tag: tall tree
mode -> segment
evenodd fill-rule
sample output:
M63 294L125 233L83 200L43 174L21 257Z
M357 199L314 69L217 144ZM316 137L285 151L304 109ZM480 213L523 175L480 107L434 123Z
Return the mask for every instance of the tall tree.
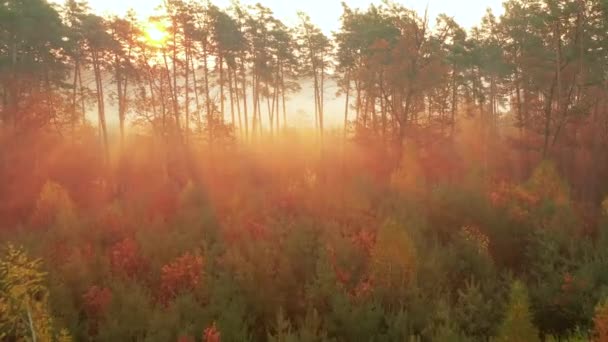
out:
M93 69L95 84L95 91L97 106L99 128L102 141L104 148L105 161L109 163L109 145L108 132L106 120L104 82L104 71L108 69L108 59L112 50L116 49L117 41L107 32L107 22L102 18L93 14L87 14L83 19L83 30L85 42L85 49L90 59L90 64Z
M315 125L318 131L321 141L323 141L324 125L324 97L325 89L324 84L329 64L329 58L331 51L331 43L318 27L313 24L309 16L300 11L298 14L301 22L298 28L298 38L301 49L301 54L303 58L303 67L304 75L312 78L315 108Z

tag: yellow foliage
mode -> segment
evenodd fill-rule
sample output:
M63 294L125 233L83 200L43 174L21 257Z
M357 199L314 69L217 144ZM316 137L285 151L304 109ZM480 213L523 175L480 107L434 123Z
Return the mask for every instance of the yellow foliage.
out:
M560 204L566 204L569 199L569 191L567 186L558 173L554 164L548 161L543 161L537 166L527 184L528 188L538 197L546 199L551 199Z
M0 340L15 338L19 340L32 338L41 341L51 341L55 340L64 341L70 336L65 331L53 339L52 320L48 307L48 291L44 284L46 275L41 269L41 259L31 260L24 251L9 244L4 257L0 261Z
M490 241L489 237L482 232L476 227L472 226L463 226L460 233L465 240L475 245L475 246L480 254L488 255L489 251L489 247Z
M62 329L57 336L56 339L57 342L72 342L73 340L71 336L67 330L66 329Z
M54 224L61 228L72 227L76 220L75 208L73 202L68 193L61 185L50 181L47 181L43 187L38 198L34 215L35 221L39 223Z
M377 284L389 289L402 287L410 281L415 273L416 267L416 253L412 242L405 228L391 221L383 225L380 229L377 236L376 243L371 253L372 263L371 267L374 279Z

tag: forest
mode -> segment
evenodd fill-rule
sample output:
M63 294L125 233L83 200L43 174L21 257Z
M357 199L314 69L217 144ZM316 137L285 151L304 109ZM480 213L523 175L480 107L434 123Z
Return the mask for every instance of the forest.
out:
M298 22L287 25L263 4L245 5L235 0L225 9L203 0L164 0L151 18L140 17L134 9L124 16L99 14L82 1L4 0L0 2L0 341L64 342L71 341L255 341L558 342L608 342L608 0L507 0L500 16L488 10L477 26L467 30L446 14L433 19L392 0L364 8L351 8L345 1L338 31L326 34L307 13L297 12ZM302 112L309 117L310 127L297 123ZM328 103L338 101L343 110L328 110ZM305 93L306 103L293 103Z

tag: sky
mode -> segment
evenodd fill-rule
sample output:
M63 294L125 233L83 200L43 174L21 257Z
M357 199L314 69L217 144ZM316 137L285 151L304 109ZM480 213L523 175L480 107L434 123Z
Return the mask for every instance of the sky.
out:
M273 10L275 16L289 25L297 24L297 18L296 11L301 10L308 14L312 20L316 24L327 34L339 29L339 19L342 12L341 0L240 0L243 5L254 4L259 2ZM502 0L393 0L423 14L427 5L430 18L434 18L441 13L454 17L459 24L466 28L470 28L479 23L487 8L491 8L497 15L502 13ZM89 0L91 7L101 14L105 13L124 14L129 8L133 8L140 16L145 17L153 14L155 9L162 0ZM366 9L372 3L379 4L381 0L344 0L350 7ZM230 0L212 0L213 3L220 7L226 7L230 5ZM63 0L53 0L58 3Z

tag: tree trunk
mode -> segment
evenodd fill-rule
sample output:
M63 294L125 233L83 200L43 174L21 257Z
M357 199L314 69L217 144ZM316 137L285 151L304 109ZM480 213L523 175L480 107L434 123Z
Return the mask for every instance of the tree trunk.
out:
M208 71L208 60L207 62L208 56L207 45L206 41L203 41L203 76L205 88L205 94L206 108L207 112L206 115L207 119L209 144L212 145L214 136L213 132L214 130L213 125L214 127L212 115L213 116L211 105L212 105L211 101L209 84Z
M347 71L346 78L346 89L345 100L344 121L344 133L343 131L344 140L346 140L348 133L348 121L349 107L350 87L350 73L351 72Z
M229 91L230 103L231 123L234 130L236 127L234 101L234 91L233 82L232 71L230 67L228 67L228 75Z
M219 55L219 75L220 97L220 108L221 116L220 114L221 122L224 123L225 108L224 95L224 70L223 66L224 62L223 54L220 50Z
M237 74L237 66L235 62L235 66L233 71L234 89L235 95L235 99L237 110L238 119L239 131L241 137L243 137L243 126L241 108L240 103L239 82Z
M286 132L287 128L286 111L286 102L285 97L286 89L284 77L284 70L282 66L281 71L281 95L282 99L283 119L283 123L284 129Z
M195 98L196 113L196 117L199 133L202 129L201 109L198 90L198 84L196 76L196 69L194 63L194 59L190 53L191 57L190 60L192 71L192 77L194 94Z
M75 62L73 82L72 102L72 106L71 125L72 137L74 140L75 136L75 127L78 119L77 116L77 93L78 79L79 59L76 59Z
M245 63L244 57L242 55L241 60L241 72L243 99L243 112L245 127L245 137L247 141L249 138L249 130L248 117L247 94L247 81Z
M457 93L458 89L457 84L457 78L456 65L454 64L452 68L452 84L451 113L450 126L451 124L450 136L453 140L454 137L455 131L456 118L456 114L458 106L457 99Z
M184 131L185 141L189 142L190 131L189 127L190 121L190 100L189 95L190 86L189 82L190 62L191 57L190 52L190 48L186 47L185 52L184 75L184 104L185 116ZM190 43L186 42L186 46Z
M93 51L93 63L94 73L96 85L96 90L98 109L98 115L99 125L101 132L102 136L102 140L104 148L104 155L106 164L110 163L109 162L109 148L107 132L105 113L105 109L103 87L102 73L101 72L99 58L97 51Z

